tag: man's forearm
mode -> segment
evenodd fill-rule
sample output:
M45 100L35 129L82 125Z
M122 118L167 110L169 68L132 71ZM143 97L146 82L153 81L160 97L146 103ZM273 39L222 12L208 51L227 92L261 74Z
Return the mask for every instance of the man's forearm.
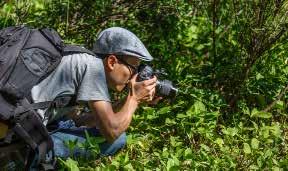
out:
M86 113L88 112L83 112L77 115L74 115L72 119L73 119L77 127L78 126L82 126L93 127L97 126L95 121L95 117L93 116L92 112ZM114 111L116 115L118 111L119 112L124 105L128 97L127 97L118 101L113 104L112 105L113 111Z
M103 101L98 101L90 102L89 104L94 114L96 122L97 122L97 126L99 126L100 130L106 139L110 142L112 142L127 129L132 119L132 116L138 106L138 101L134 98L133 97L128 95L124 103L121 108L118 112L114 112L112 108L111 104Z
M118 108L121 105L121 109L116 113L115 113L117 120L119 127L120 125L119 129L118 127L120 134L126 130L130 124L131 122L133 113L134 113L138 106L138 102L130 96L127 96L126 100L122 102L124 102L125 103L119 104Z

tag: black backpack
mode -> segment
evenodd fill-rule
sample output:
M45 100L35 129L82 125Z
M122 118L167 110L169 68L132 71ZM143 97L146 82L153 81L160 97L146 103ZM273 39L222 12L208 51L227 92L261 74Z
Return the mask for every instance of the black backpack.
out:
M21 151L25 157L24 158L25 171L31 169L32 165L45 170L54 170L55 159L53 153L53 143L46 128L42 123L41 116L40 118L35 109L47 108L51 106L53 102L32 103L30 95L32 87L44 79L57 67L61 60L63 55L78 53L86 53L94 55L92 52L78 46L65 45L57 32L52 29L32 29L25 26L14 26L0 30L0 123L8 126L6 136L0 139L0 168L1 166L1 159L5 158L16 151ZM51 160L46 161L46 154L52 154ZM37 155L38 160L34 160Z

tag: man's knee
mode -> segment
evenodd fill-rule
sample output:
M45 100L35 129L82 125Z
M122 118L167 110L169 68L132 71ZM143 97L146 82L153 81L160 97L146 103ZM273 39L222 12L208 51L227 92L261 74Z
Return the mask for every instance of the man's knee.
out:
M117 143L117 145L119 148L120 149L124 147L126 143L127 139L126 134L126 132L123 133L116 139L114 143Z
M101 154L105 156L112 155L113 155L118 151L125 146L127 138L126 135L125 131L124 133L123 133L112 143L104 143L100 145L101 153Z

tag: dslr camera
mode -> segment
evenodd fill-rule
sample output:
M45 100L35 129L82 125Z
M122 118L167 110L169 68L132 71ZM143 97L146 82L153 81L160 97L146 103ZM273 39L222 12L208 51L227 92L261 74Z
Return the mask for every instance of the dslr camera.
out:
M158 79L156 83L156 96L172 98L176 97L178 90L177 88L173 87L172 82L168 80L160 80ZM158 71L154 72L151 66L145 64L141 64L138 69L138 75L136 79L136 81L140 82L146 80L150 79L154 77L154 75L158 77L158 76L162 74L162 75L166 74L162 71Z

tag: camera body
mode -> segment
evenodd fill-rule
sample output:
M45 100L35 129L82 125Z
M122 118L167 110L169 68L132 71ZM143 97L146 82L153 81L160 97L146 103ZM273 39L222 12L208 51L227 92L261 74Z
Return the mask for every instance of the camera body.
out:
M177 95L178 89L174 87L173 88L172 82L168 80L157 80L156 85L156 96L166 97L173 98ZM141 64L138 69L138 75L136 79L136 81L140 82L141 81L147 80L153 78L154 75L158 76L159 74L163 74L163 72L154 72L152 68L152 67L148 66L150 65Z

